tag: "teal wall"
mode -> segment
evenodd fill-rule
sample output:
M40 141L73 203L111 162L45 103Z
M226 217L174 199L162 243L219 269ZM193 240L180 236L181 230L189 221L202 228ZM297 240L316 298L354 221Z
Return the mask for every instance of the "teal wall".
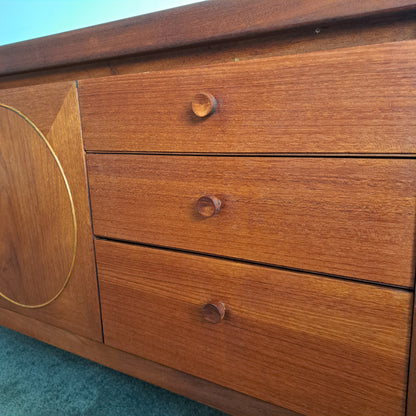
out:
M12 43L80 28L161 10L197 2L196 0L0 0L0 45Z

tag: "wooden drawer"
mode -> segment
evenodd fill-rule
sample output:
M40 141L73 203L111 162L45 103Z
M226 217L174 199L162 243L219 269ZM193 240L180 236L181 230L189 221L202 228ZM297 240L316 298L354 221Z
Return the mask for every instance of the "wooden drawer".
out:
M415 160L359 159L349 158L239 157L200 157L196 156L88 155L87 160L89 174L94 232L99 236L183 249L313 271L409 287L413 285L416 173ZM198 199L206 194L218 197L222 204L218 214L208 218L199 215L196 208Z
M389 43L298 55L278 57L204 67L83 80L79 81L79 93L84 142L88 151L153 152L274 153L280 152L323 153L414 153L416 149L416 122L414 111L416 105L415 82L416 41ZM217 110L209 117L199 118L191 112L191 103L197 93L211 93L217 100Z
M393 416L404 415L411 299L410 292L360 283L320 277L193 255L99 240L96 244L105 343L109 345L217 383L309 416ZM200 311L203 305L212 301L221 301L225 306L225 318L217 324L205 322Z

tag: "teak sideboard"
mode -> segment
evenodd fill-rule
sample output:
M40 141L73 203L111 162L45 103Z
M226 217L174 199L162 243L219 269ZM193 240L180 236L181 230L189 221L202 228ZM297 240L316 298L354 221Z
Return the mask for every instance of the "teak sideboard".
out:
M330 1L214 0L116 22L0 47L0 324L7 327L232 414L242 416L416 416L416 342L413 333L416 234L416 1L394 0Z

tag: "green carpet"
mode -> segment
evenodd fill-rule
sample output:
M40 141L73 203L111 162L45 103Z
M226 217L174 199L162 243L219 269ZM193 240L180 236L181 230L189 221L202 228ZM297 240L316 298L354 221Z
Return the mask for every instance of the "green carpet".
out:
M0 416L7 416L207 416L225 416L223 413L144 382L120 373L20 334L0 326Z

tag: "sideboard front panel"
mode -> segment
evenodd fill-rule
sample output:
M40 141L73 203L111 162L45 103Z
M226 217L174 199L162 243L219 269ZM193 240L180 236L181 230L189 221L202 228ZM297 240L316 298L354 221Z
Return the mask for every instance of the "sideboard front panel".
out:
M97 287L84 158L75 83L68 82L0 91L0 203L2 219L0 223L0 307L7 308L96 340L102 340Z

